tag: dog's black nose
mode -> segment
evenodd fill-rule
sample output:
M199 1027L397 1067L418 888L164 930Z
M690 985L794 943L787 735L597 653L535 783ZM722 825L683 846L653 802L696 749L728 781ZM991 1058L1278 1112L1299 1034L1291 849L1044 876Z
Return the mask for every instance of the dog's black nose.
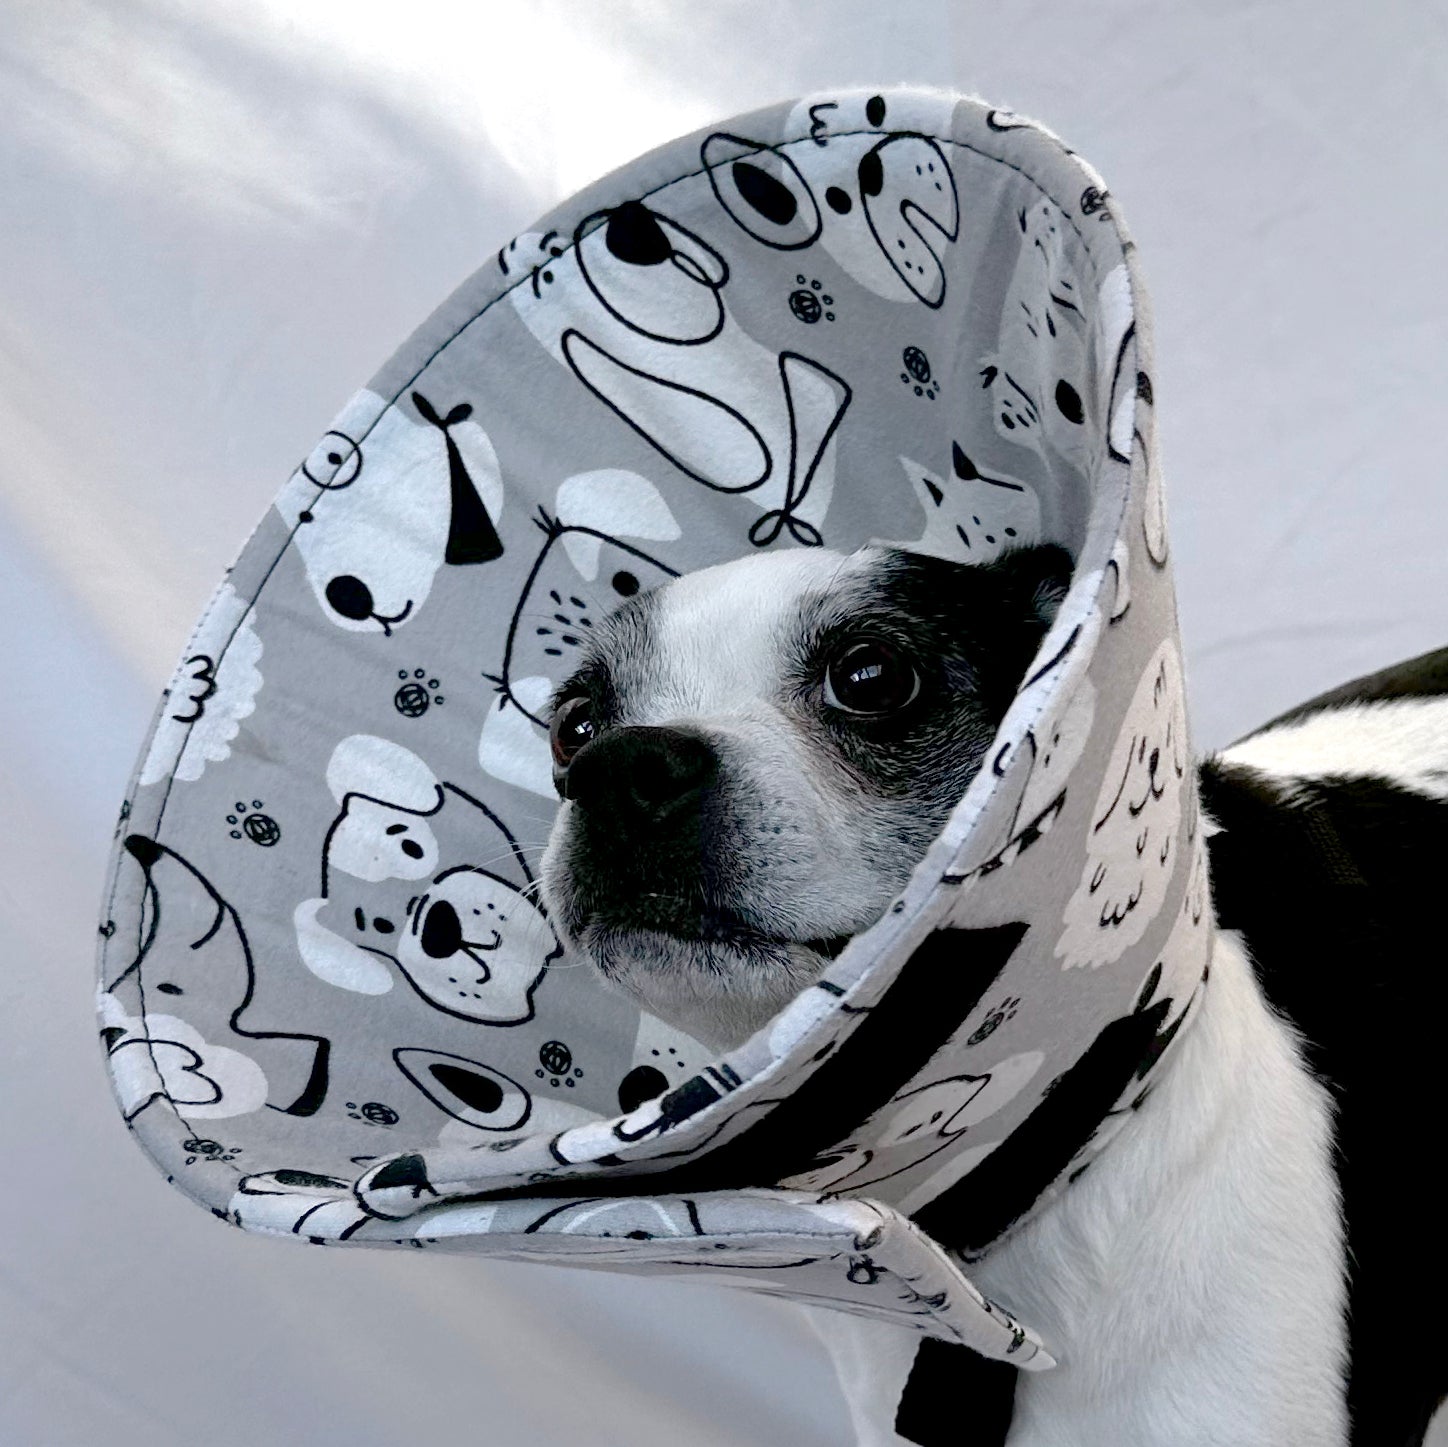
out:
M696 735L668 727L625 727L607 731L578 753L562 779L564 797L575 802L600 823L616 822L623 832L653 829L696 807L717 776L719 760L711 745Z

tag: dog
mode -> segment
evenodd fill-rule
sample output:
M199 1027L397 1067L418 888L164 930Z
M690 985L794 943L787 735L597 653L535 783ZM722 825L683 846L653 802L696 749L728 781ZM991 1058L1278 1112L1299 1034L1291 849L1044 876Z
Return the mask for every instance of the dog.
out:
M621 606L595 631L588 656L555 697L549 735L563 808L542 861L544 898L574 950L648 1009L719 1049L746 1039L816 976L850 937L877 919L945 823L975 771L1066 589L1071 561L1063 549L1035 548L979 570L891 549L842 555L814 548L759 555L685 576Z
M1430 963L1410 983L1393 952L1443 957L1429 874L1448 859L1448 697L1448 652L1441 663L1316 701L1200 766L1219 927L1201 1012L1150 1095L1092 1169L970 1267L978 1285L1033 1320L1060 1357L1055 1371L960 1382L960 1441L1016 1447L1342 1447L1405 1447L1420 1442L1448 1386L1448 1259L1429 1223L1434 1147L1399 1124L1403 1095L1442 1099L1428 1038L1448 991ZM973 568L884 546L845 556L817 548L762 554L687 575L629 600L595 631L580 667L553 697L549 738L561 808L540 868L549 917L574 953L647 1009L721 1050L757 1031L896 897L973 777L1070 581L1071 559L1061 548L1037 545ZM917 1342L902 1328L810 1311L837 1363L861 1444L900 1444L892 1423ZM1376 1008L1409 1058L1381 1058L1360 1011ZM1398 776L1368 777L1387 737L1396 740ZM1419 1282L1439 1289L1438 1302L1415 1300Z

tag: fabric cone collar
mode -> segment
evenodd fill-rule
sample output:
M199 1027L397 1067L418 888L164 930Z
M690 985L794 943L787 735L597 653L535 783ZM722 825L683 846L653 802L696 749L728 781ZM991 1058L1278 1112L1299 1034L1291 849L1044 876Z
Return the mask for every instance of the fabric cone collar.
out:
M961 1268L1078 1173L1137 1104L1200 995L1212 931L1154 433L1150 343L1132 249L1102 180L1042 128L963 96L894 89L821 95L740 117L644 156L564 204L468 279L355 397L286 484L215 595L168 687L124 807L102 924L100 1022L119 1104L138 1139L174 1184L238 1226L318 1241L438 1247L714 1280L900 1321L1031 1370L1052 1365L1048 1349ZM976 779L900 899L765 1030L722 1058L634 1007L569 960L535 898L537 856L555 806L543 709L594 621L640 588L763 548L855 548L877 539L960 561L985 561L1017 542L1057 541L1077 560L1071 590Z

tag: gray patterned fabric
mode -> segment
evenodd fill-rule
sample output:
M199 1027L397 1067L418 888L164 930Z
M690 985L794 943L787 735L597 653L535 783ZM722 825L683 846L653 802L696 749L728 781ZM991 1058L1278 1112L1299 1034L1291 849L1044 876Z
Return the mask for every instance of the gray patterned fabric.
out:
M898 1320L1032 1370L1052 1364L1045 1343L970 1285L961 1265L1086 1165L1140 1097L1202 988L1211 930L1153 427L1149 340L1131 248L1101 179L1043 129L966 97L902 90L821 95L739 118L643 157L557 209L471 277L353 399L282 489L214 597L169 685L123 810L102 923L100 1021L119 1103L137 1138L175 1186L241 1227L322 1241L414 1245L711 1279ZM1078 561L1072 589L977 778L902 898L769 1027L722 1060L609 991L564 952L535 894L536 864L555 807L542 709L589 628L623 597L680 573L770 547L857 547L877 539L969 563L1035 539L1062 542Z

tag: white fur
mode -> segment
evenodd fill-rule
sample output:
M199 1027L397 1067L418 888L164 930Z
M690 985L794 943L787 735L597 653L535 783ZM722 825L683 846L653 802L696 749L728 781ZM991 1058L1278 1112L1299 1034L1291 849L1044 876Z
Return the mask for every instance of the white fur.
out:
M1265 1003L1238 935L1219 935L1201 1011L1146 1104L1076 1183L968 1270L978 1285L1039 1329L1061 1364L1050 1372L1020 1375L1009 1447L1340 1447L1346 1440L1344 1380L1346 1341L1342 1229L1331 1156L1331 1111L1327 1093L1304 1067L1295 1033ZM829 1312L808 1312L835 1357L862 1447L897 1447L891 1420L913 1358L910 1332ZM962 1401L959 1442L970 1447L970 1403Z
M1298 721L1282 724L1230 747L1222 757L1276 775L1316 778L1332 775L1374 776L1390 779L1402 788L1436 798L1448 798L1448 697L1404 698L1365 702L1322 710Z

